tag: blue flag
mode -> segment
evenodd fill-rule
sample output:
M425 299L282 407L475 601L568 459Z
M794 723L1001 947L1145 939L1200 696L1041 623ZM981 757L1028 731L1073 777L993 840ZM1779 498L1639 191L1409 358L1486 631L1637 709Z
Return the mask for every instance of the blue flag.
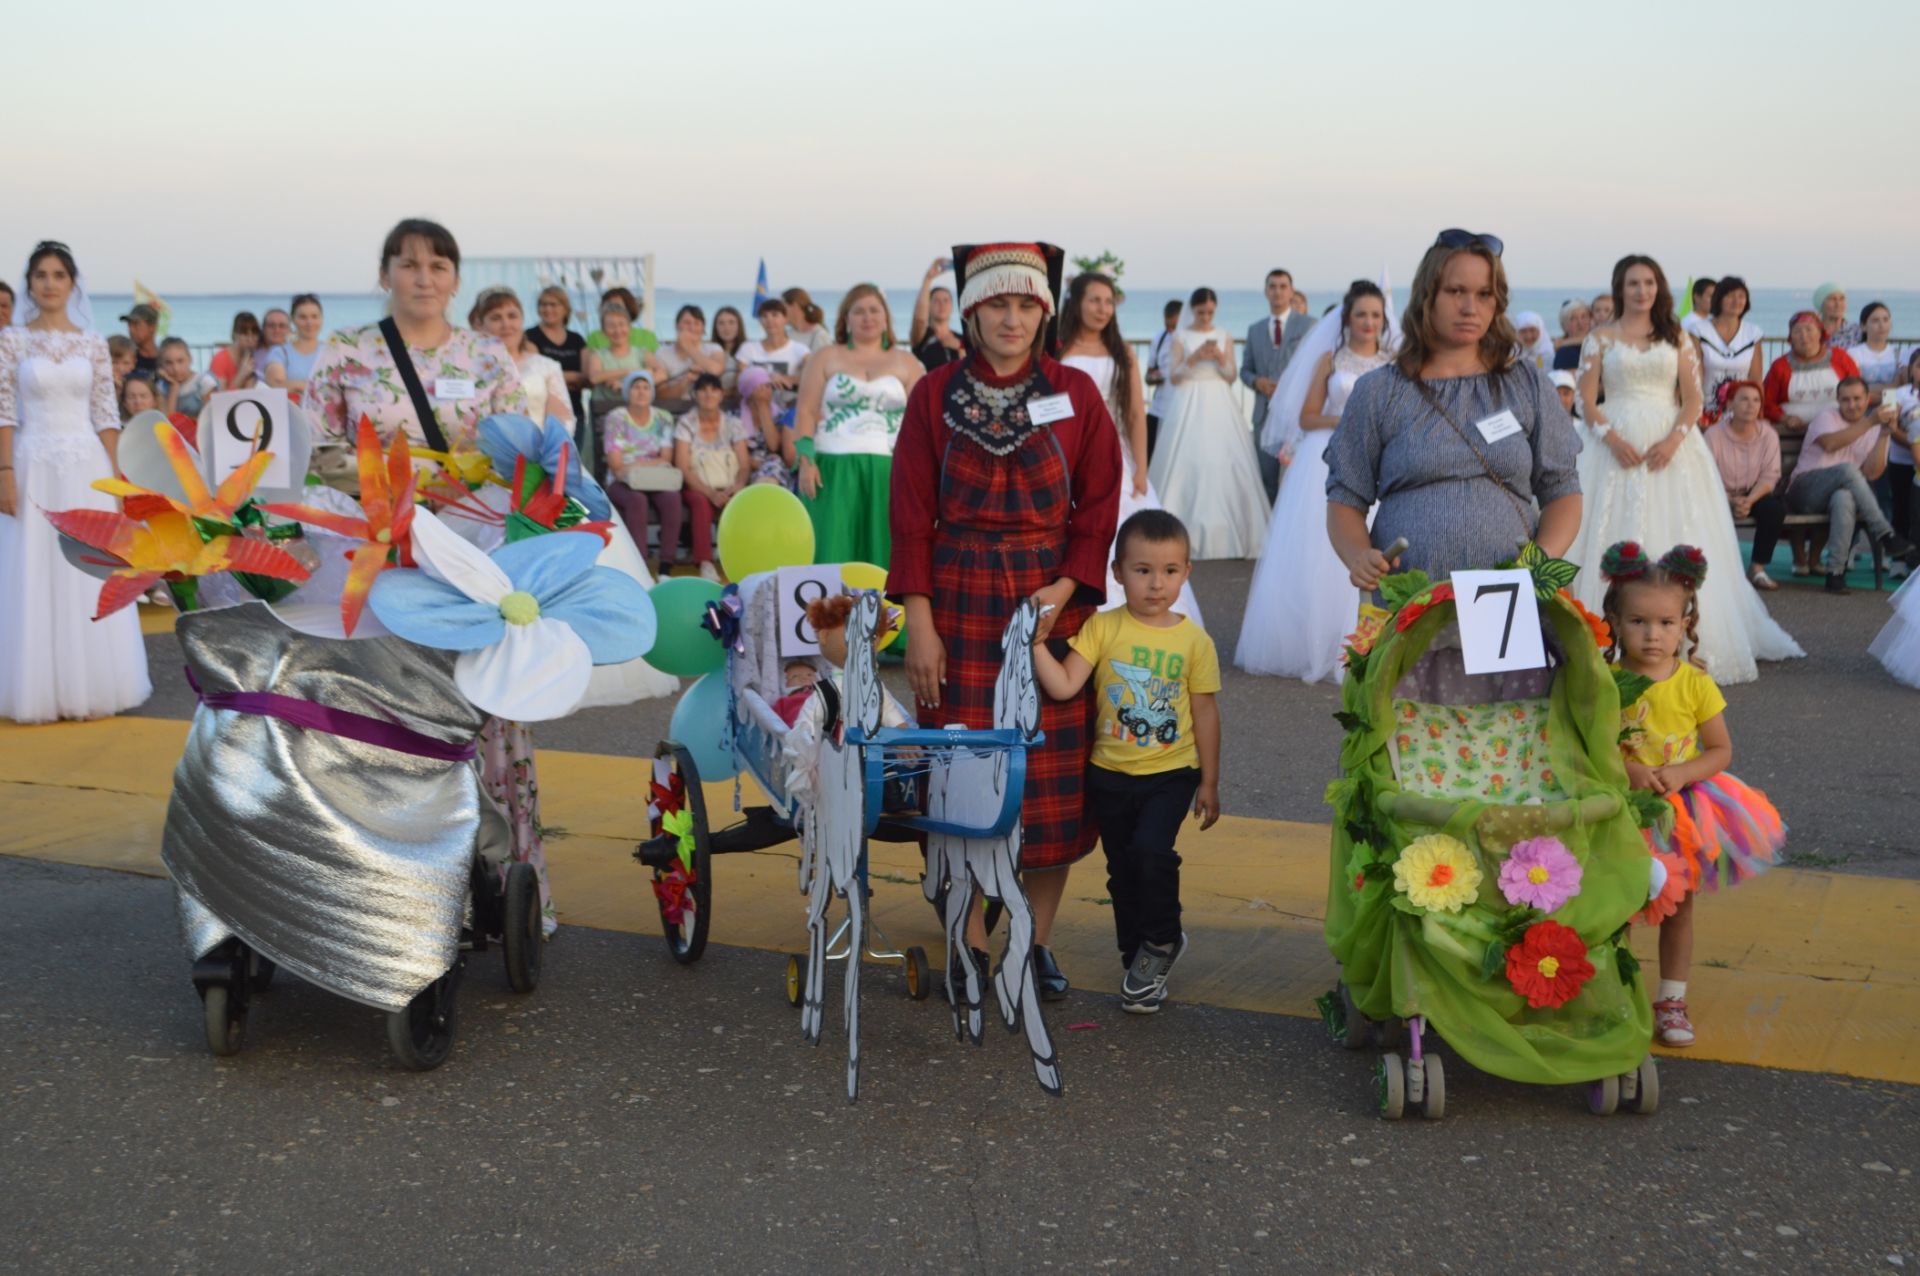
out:
M768 298L769 294L768 280L764 258L760 258L759 262L758 273L754 291L751 314L757 314L760 304Z

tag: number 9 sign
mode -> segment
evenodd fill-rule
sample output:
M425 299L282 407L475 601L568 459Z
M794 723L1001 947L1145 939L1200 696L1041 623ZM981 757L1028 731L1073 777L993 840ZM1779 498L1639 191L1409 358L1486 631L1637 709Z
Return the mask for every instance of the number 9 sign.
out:
M210 439L211 478L216 484L249 459L257 448L275 453L257 486L266 489L294 486L287 447L289 406L285 389L262 387L248 390L219 392L209 398L206 418L212 428L202 439Z

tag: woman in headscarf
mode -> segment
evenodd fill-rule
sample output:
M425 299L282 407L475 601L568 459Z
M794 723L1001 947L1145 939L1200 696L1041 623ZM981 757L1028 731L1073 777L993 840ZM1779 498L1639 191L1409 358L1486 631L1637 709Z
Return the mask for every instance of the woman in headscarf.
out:
M1538 312L1524 311L1516 313L1514 319L1517 341L1516 353L1521 361L1543 371L1550 371L1554 367L1557 349L1547 330L1544 319Z
M1847 293L1839 283L1829 281L1816 288L1812 296L1813 309L1819 316L1829 344L1837 350L1844 351L1864 340L1864 330L1860 324L1849 321L1847 315Z
M890 506L892 553L887 593L906 598L909 641L907 668L922 725L990 727L1002 632L1014 608L1028 596L1060 610L1051 636L1057 655L1104 599L1123 472L1117 432L1093 379L1052 358L1063 254L1050 244L959 245L953 253L970 356L927 373L910 392L893 457ZM1035 966L1043 998L1064 997L1068 984L1047 947L1070 867L1093 847L1096 827L1084 811L1084 779L1090 743L1091 701L1084 696L1068 701L1044 700L1040 716L1046 742L1028 753L1021 867L1034 918ZM985 931L975 920L968 943L983 949Z

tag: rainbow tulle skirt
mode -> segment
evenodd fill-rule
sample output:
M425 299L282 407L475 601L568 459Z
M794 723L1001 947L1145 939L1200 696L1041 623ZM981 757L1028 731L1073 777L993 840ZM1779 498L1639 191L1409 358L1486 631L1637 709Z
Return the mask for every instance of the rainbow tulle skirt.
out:
M1648 830L1647 835L1652 850L1676 857L1686 866L1689 890L1715 890L1721 885L1733 886L1770 868L1785 844L1787 829L1779 813L1763 793L1724 772L1667 796L1675 815L1671 831Z

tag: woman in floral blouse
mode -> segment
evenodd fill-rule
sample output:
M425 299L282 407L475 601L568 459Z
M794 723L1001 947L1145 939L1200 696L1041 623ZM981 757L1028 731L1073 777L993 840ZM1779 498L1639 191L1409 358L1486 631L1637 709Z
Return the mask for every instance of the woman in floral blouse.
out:
M529 407L513 361L497 338L451 324L445 313L459 287L460 248L448 229L424 219L406 219L390 231L382 248L379 282L390 298L390 314L412 362L449 451L473 451L480 420L497 413L525 414ZM352 440L363 415L371 420L383 444L404 429L414 450L428 448L428 439L379 323L337 331L328 338L309 377L304 405L319 417L323 432L331 437ZM496 718L488 721L479 738L483 785L508 814L515 858L532 862L538 874L546 928L550 934L557 924L550 895L538 820L538 792L530 728Z

